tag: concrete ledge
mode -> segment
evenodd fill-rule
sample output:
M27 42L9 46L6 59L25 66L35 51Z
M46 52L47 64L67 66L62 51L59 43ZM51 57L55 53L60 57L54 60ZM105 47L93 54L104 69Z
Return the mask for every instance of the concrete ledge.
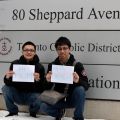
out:
M34 118L28 115L30 114L28 113L19 112L19 115L18 116L4 117L4 116L8 114L8 111L2 110L0 112L0 120L54 120L54 118L50 116L44 115L37 115L37 118ZM74 120L70 117L63 117L62 120ZM104 119L84 119L87 120L106 120Z
M84 114L86 119L98 119L113 120L119 120L120 118L120 102L118 101L105 101L101 100L103 101L97 100L86 100L85 109L85 110ZM0 95L0 109L2 110L6 110L6 108L4 100L2 95ZM66 116L70 116L69 117L73 116L73 109L67 109L66 112ZM19 111L28 112L28 107L26 106L19 106Z
M0 96L0 109L2 110L6 110L6 107L4 99L2 93ZM18 105L20 113L21 112L28 112L28 106L24 105ZM73 115L73 109L66 109L66 113L65 116L67 116L68 118L68 116L72 117Z

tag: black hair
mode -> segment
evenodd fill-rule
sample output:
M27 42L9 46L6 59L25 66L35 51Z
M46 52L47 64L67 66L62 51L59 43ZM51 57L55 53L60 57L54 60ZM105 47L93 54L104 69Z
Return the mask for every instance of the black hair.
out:
M36 46L33 42L29 41L28 41L24 43L22 47L22 51L26 45L30 45L34 46L35 52L36 50Z
M69 39L65 37L61 36L63 37L59 37L57 41L55 43L55 48L57 49L58 46L67 45L68 45L69 49L71 47L71 43Z

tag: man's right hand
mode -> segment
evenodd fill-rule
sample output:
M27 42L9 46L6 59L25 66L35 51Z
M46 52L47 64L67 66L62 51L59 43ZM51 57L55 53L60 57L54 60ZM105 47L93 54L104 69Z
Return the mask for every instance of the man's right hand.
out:
M12 74L16 74L12 71L7 71L9 72L5 72L7 73L5 74L7 79L8 79L14 75Z

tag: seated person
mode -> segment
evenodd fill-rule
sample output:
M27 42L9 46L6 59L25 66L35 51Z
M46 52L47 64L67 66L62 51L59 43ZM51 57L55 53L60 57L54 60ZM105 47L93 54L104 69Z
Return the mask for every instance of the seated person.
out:
M35 44L30 41L24 43L22 47L22 54L19 59L16 60L12 62L9 69L6 73L4 78L4 82L5 84L2 89L3 94L5 101L7 109L9 112L9 114L5 117L16 115L18 115L18 107L15 103L22 105L28 105L29 107L30 116L35 117L40 108L41 101L37 99L39 94L43 91L43 87L45 71L44 68L40 63L38 56L36 54L36 48ZM14 64L25 65L34 65L35 67L35 71L33 75L34 77L34 82L17 82L13 81L13 74L15 74L15 72L13 70L13 65L16 65ZM29 72L29 69L28 70Z
M62 100L58 102L54 105L50 105L46 103L43 103L41 106L43 111L47 113L47 114L52 116L55 117L56 120L61 120L62 115L61 113L62 109L67 108L69 108L74 107L75 109L73 119L76 120L84 120L83 111L84 113L85 95L85 91L89 89L88 79L86 75L85 70L82 63L78 62L77 61L75 65L75 61L76 61L74 57L71 53L71 43L69 39L65 37L61 37L56 41L55 46L58 56L53 62L48 65L47 75L46 76L47 82L51 85L52 65L59 65L74 66L73 80L73 84L69 84L67 92L67 95L66 100ZM66 86L66 84L62 83L53 83L54 85L54 90L55 90L61 93L64 93Z

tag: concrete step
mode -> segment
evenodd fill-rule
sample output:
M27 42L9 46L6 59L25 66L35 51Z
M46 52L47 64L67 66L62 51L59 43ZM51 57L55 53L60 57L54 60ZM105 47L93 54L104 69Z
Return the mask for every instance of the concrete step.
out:
M17 113L20 115L17 116L5 117L8 113L8 111L2 110L0 110L0 120L54 120L54 117L49 116L45 115L38 115L37 118L30 117L29 114L30 113L25 113L21 112ZM69 117L66 117L62 118L62 120L73 120L73 119ZM106 120L104 119L84 119L87 120Z

